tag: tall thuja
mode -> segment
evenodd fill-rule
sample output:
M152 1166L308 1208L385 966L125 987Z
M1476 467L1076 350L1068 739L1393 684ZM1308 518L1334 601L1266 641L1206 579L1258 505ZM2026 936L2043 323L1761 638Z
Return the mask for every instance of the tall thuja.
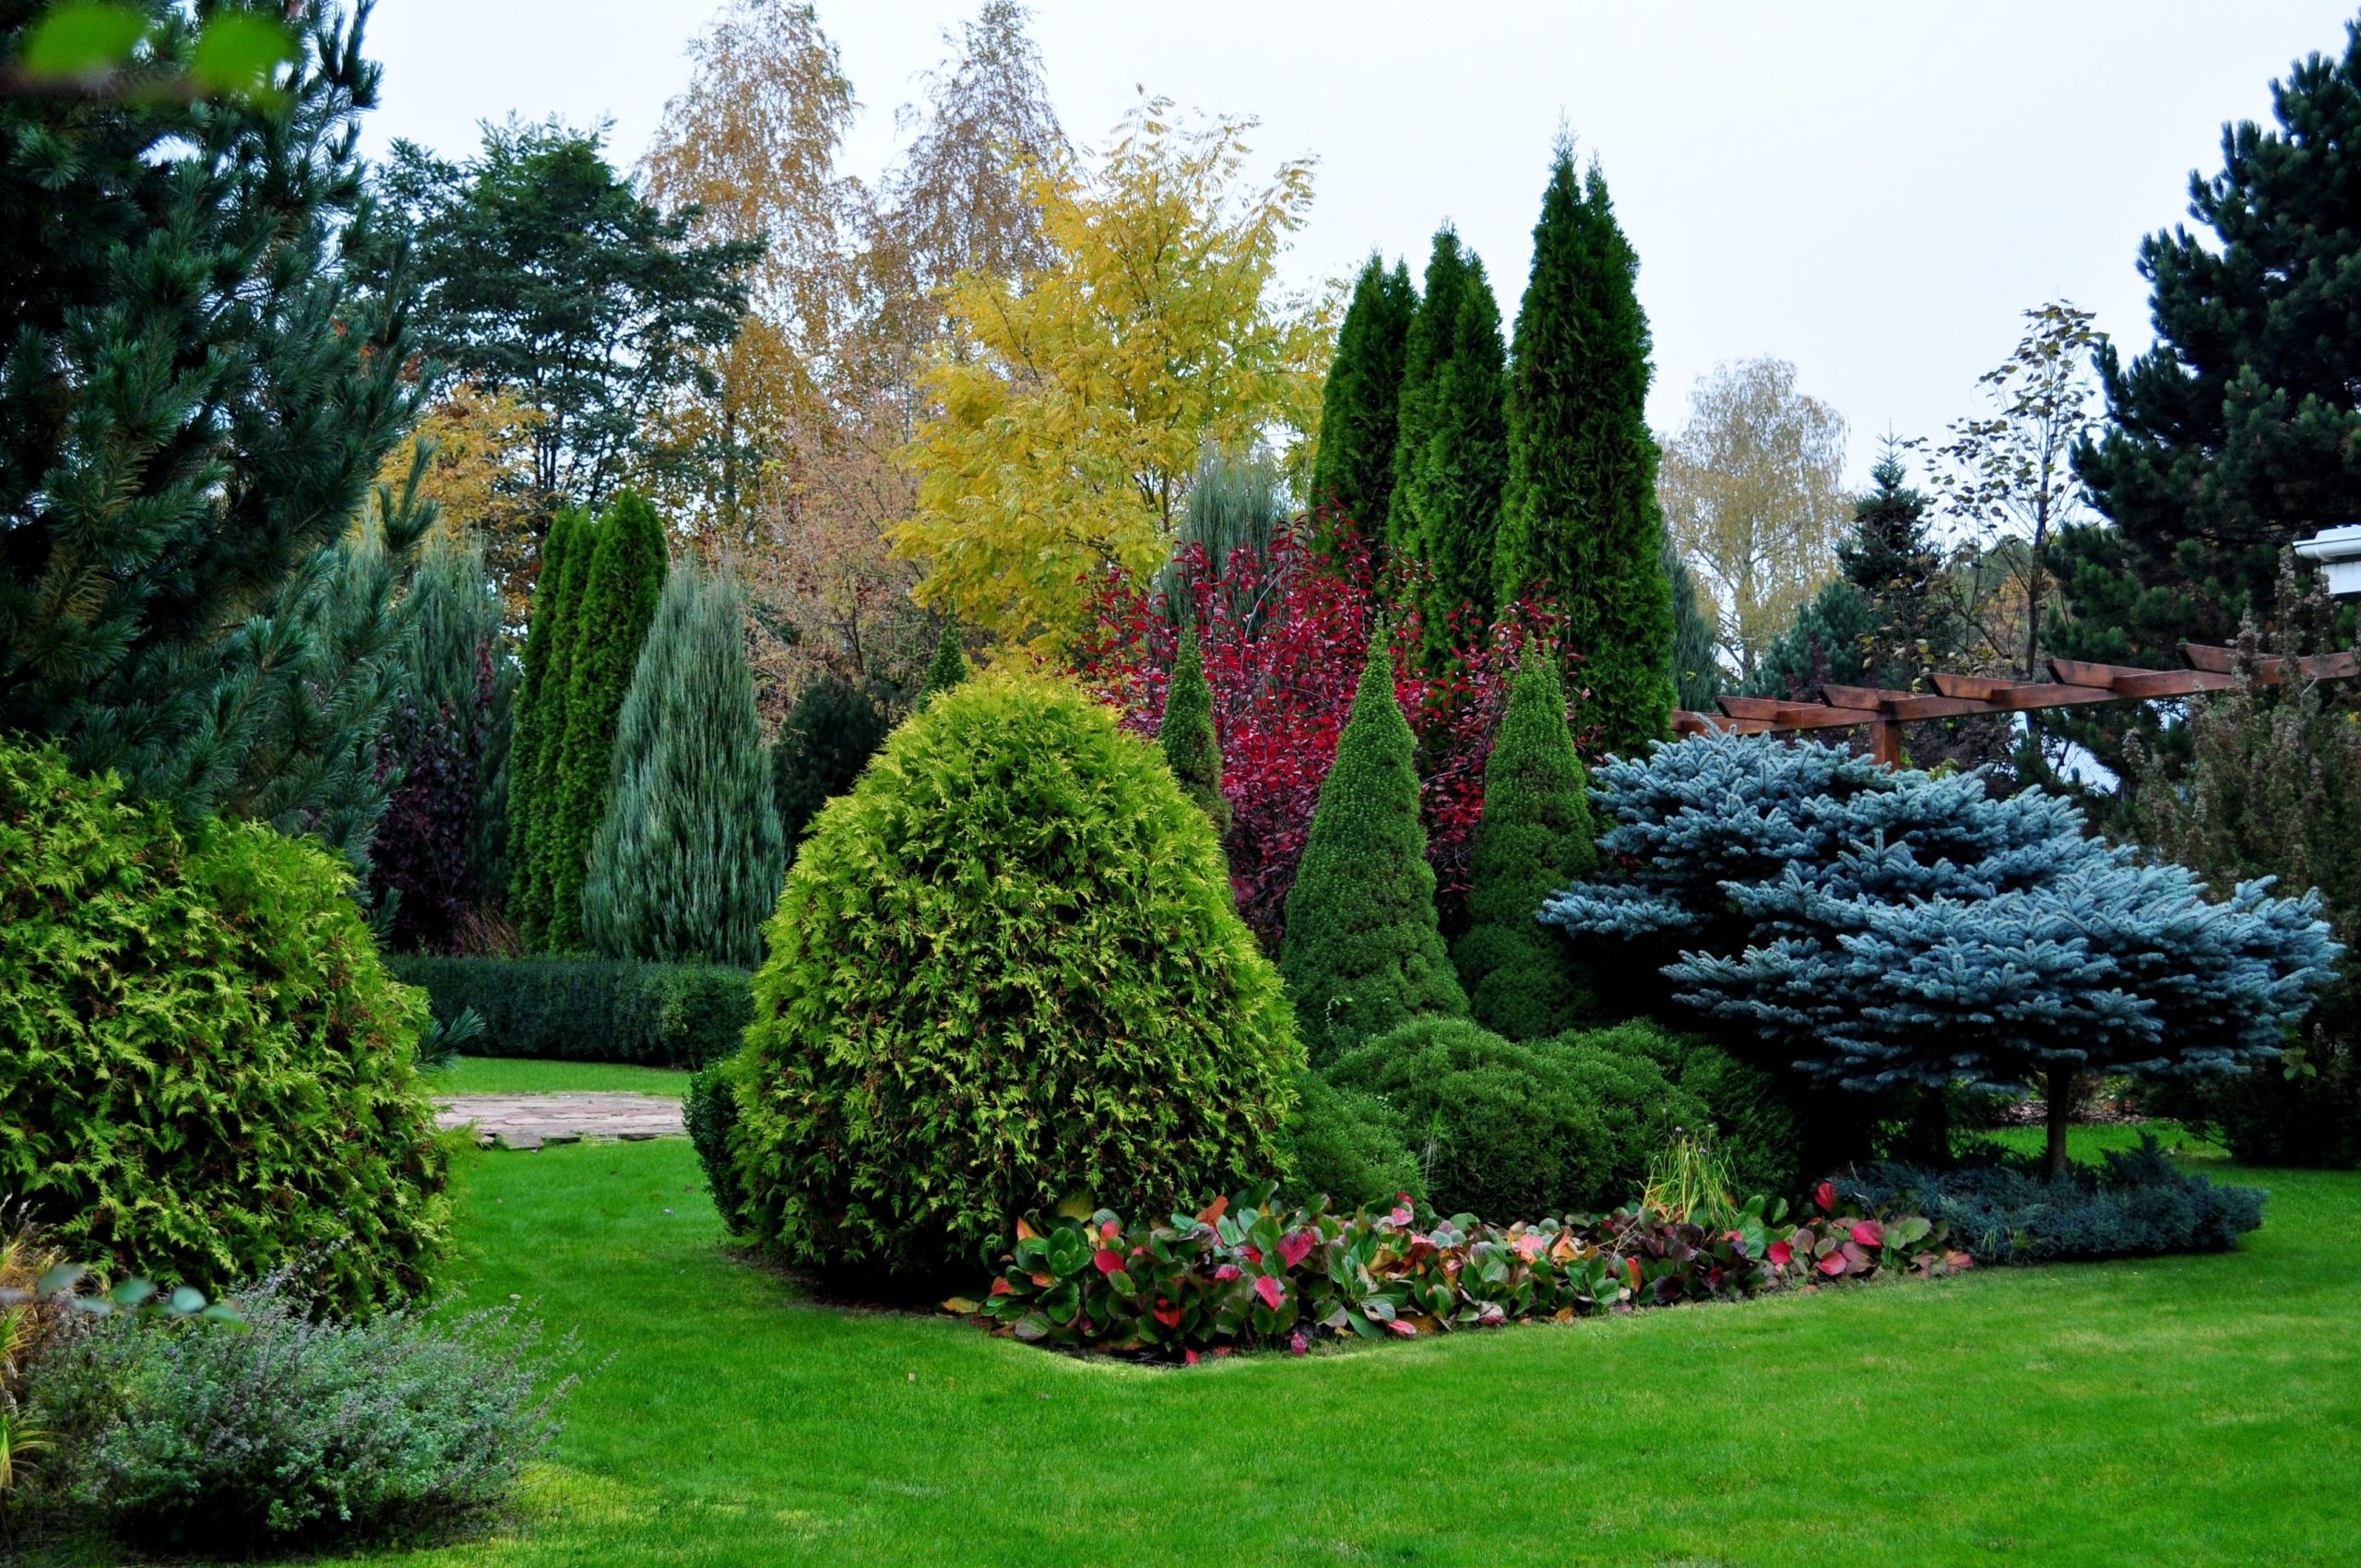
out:
M408 597L415 625L395 718L379 747L379 763L397 778L371 852L372 885L380 894L394 893L391 938L397 948L453 952L469 915L498 902L504 890L504 796L516 668L501 646L503 601L478 546L436 535L424 546Z
M1450 315L1433 323L1440 352L1425 388L1414 435L1406 385L1405 426L1394 505L1395 533L1427 569L1417 580L1423 632L1422 661L1430 673L1442 674L1453 642L1452 621L1458 616L1466 627L1489 624L1494 608L1495 552L1508 473L1507 369L1499 310L1480 259L1464 253L1450 289ZM1438 290L1431 270L1427 303L1432 305Z
M800 695L775 742L771 756L774 797L784 840L790 857L825 802L848 791L891 731L887 716L871 693L832 674L823 674Z
M1409 329L1418 302L1406 267L1398 263L1390 272L1373 253L1359 275L1339 332L1336 351L1323 388L1321 434L1312 473L1312 502L1323 516L1340 515L1354 521L1365 540L1385 540L1400 396Z
M1449 359L1454 340L1457 314L1471 257L1461 249L1455 231L1446 226L1434 235L1423 279L1423 293L1418 296L1408 324L1402 359L1394 445L1390 459L1391 479L1384 532L1371 535L1394 552L1424 559L1419 536L1422 519L1408 491L1431 430L1435 381Z
M1896 446L1892 441L1871 472L1873 489L1856 502L1854 530L1837 550L1842 576L1862 594L1875 620L1861 644L1861 671L1869 683L1894 690L1925 690L1928 671L1945 663L1957 643L1956 621L1945 594L1946 562L1929 534L1925 496L1908 486Z
M591 839L606 814L613 785L614 743L621 710L665 580L668 558L663 530L652 506L635 492L625 491L602 519L581 591L568 679L565 720L538 855L546 870L549 888L547 946L553 951L572 951L583 944L581 900Z
M1672 596L1674 613L1673 664L1677 703L1685 711L1711 710L1724 685L1716 653L1718 638L1713 612L1676 544L1667 537L1665 564Z
M1322 789L1288 900L1281 963L1309 1059L1316 1067L1411 1017L1428 1015L1465 1016L1467 1005L1440 932L1434 899L1435 875L1427 860L1413 736L1396 696L1386 640L1382 633L1372 640L1353 707Z
M1615 219L1603 175L1596 162L1578 178L1570 144L1560 144L1536 230L1531 277L1518 315L1511 374L1508 486L1496 556L1497 602L1506 603L1544 584L1564 612L1566 641L1585 659L1579 721L1611 753L1631 756L1664 735L1672 702L1673 605L1663 554L1664 526L1656 500L1657 448L1645 421L1651 334L1635 293L1637 257Z
M364 191L353 128L377 94L378 68L362 55L362 17L337 6L303 7L299 49L277 104L140 89L149 76L179 83L197 42L193 9L173 0L140 0L152 50L118 93L1 91L0 95L0 730L53 738L81 771L113 770L133 793L168 802L185 819L219 811L315 834L360 860L386 788L369 763L391 707L406 623L398 606L409 557L433 514L409 485L387 493L375 545L344 544L414 410L409 267L396 256L381 291L359 296L347 264L379 227ZM0 6L0 58L14 62L50 6ZM285 7L222 4L213 12Z
M545 540L528 637L511 750L509 800L509 914L527 950L540 950L547 940L551 910L547 848L566 717L581 594L599 534L598 521L580 509L567 509L556 517Z
M1596 862L1586 781L1570 726L1556 662L1536 639L1528 645L1486 766L1482 817L1475 836L1469 871L1469 928L1453 944L1452 956L1477 1022L1513 1039L1536 1039L1560 1034L1584 1021L1591 1001L1577 977L1564 932L1539 921L1540 909L1550 896L1590 873Z
M1204 672L1203 654L1192 622L1182 628L1158 728L1158 743L1182 790L1212 821L1217 837L1226 836L1231 824L1231 810L1221 790L1222 759L1213 715L1212 695Z
M592 845L582 902L584 928L593 946L606 956L663 961L707 961L753 967L762 956L762 927L777 900L784 871L783 847L746 655L742 600L737 583L686 564L670 574L617 723L612 798Z

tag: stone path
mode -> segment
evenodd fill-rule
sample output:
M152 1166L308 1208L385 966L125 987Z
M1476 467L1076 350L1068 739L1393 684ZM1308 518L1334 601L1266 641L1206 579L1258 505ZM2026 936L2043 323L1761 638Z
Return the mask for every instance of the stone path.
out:
M479 1146L530 1150L548 1145L581 1142L586 1136L635 1141L685 1134L681 1102L671 1098L628 1092L555 1093L442 1097L435 1099L437 1127L448 1129L473 1123Z

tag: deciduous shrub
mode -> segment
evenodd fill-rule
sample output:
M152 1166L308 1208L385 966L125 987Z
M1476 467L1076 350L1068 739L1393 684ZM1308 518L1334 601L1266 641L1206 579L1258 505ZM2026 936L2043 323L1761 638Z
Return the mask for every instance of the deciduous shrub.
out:
M1391 1205L1398 1199L1421 1200L1425 1195L1424 1171L1410 1147L1399 1115L1381 1097L1359 1090L1335 1088L1322 1074L1307 1071L1299 1077L1297 1101L1282 1129L1280 1142L1287 1174L1279 1190L1287 1200L1316 1208L1323 1198L1342 1208Z
M2024 1264L2226 1250L2261 1224L2265 1191L2220 1183L2174 1166L2152 1136L2144 1135L2138 1150L2106 1152L2100 1167L2075 1165L2051 1177L2033 1159L2014 1159L1937 1172L1894 1163L1871 1166L1836 1183L1845 1199L1866 1206L1906 1205L1949 1225L1952 1241L1985 1264Z
M1284 1345L1300 1355L1320 1336L1399 1337L1692 1301L1748 1297L1765 1290L1904 1273L1934 1276L1970 1266L1968 1256L1946 1247L1941 1229L1921 1217L1834 1211L1791 1220L1784 1206L1750 1207L1725 1229L1676 1222L1660 1214L1620 1211L1600 1219L1491 1226L1457 1217L1419 1231L1407 1206L1342 1216L1325 1209L1266 1208L1260 1190L1168 1221L1127 1224L1110 1210L1059 1221L1043 1235L1026 1229L981 1304L955 1298L946 1309L978 1313L1000 1332L1029 1341L1194 1362L1202 1353Z
M534 1331L504 1307L445 1323L396 1312L352 1323L316 1315L316 1306L273 1280L238 1294L242 1325L183 1324L132 1314L111 1317L59 1340L33 1371L34 1410L61 1438L45 1492L119 1539L142 1548L212 1553L331 1547L464 1526L501 1503L557 1429L553 1408L567 1384L551 1384L537 1368Z
M423 1291L446 1241L445 1159L413 1061L425 1000L389 976L349 894L350 872L315 846L249 823L208 822L183 837L160 808L126 802L113 780L76 776L54 749L0 744L0 1190L19 1195L70 1256L209 1290L298 1259L315 1263L321 1289L341 1306L380 1303Z
M750 1229L792 1262L908 1276L977 1265L1007 1241L1014 1217L1076 1199L1157 1210L1270 1173L1301 1057L1280 982L1233 910L1214 832L1148 743L1121 731L1109 711L1069 684L1034 678L977 678L939 693L889 740L853 790L824 810L789 875L760 972L734 1150Z
M1511 1042L1463 1019L1415 1020L1347 1054L1327 1070L1336 1087L1382 1095L1394 1110L1429 1175L1429 1197L1439 1213L1470 1213L1497 1221L1506 1216L1602 1212L1636 1196L1652 1154L1679 1126L1702 1126L1709 1114L1696 1098L1674 1087L1647 1057L1620 1054L1577 1035L1548 1041Z
M402 957L389 961L400 979L427 990L435 1017L449 1023L471 1007L483 1018L484 1030L469 1054L699 1068L738 1050L752 1012L751 971L726 966L594 959Z

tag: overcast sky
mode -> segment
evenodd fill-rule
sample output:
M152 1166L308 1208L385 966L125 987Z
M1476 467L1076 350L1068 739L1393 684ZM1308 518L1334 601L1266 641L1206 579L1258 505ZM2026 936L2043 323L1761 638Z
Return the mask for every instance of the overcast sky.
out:
M1655 335L1655 423L1678 424L1693 380L1721 360L1771 353L1794 362L1802 388L1839 408L1853 427L1849 468L1864 473L1881 433L1928 434L1975 408L1975 377L2012 348L2023 309L2059 296L2086 307L2127 348L2150 335L2135 250L2142 233L2182 220L2190 169L2215 172L2224 121L2269 117L2269 82L2306 52L2339 52L2355 0L1980 0L1975 4L1563 0L1557 4L1316 4L1307 0L1038 0L1033 20L1054 103L1071 137L1094 144L1145 88L1188 107L1259 116L1258 152L1317 157L1317 199L1288 269L1304 285L1351 270L1373 244L1420 267L1431 232L1447 218L1483 256L1513 315L1553 137L1561 122L1599 159L1642 264L1640 291ZM635 161L688 70L682 48L716 10L710 0L379 0L369 51L387 67L369 147L405 136L457 157L473 148L479 120L556 114L579 125L611 118L617 162ZM817 10L865 107L847 162L872 178L893 151L893 112L943 53L940 32L973 10L951 0L821 0Z

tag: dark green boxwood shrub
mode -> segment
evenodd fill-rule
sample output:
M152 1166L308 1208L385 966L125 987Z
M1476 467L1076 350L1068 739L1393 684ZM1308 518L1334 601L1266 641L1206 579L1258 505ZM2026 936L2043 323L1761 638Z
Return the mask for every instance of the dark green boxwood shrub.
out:
M1282 1128L1279 1141L1288 1174L1278 1189L1287 1201L1315 1207L1323 1196L1341 1213L1363 1206L1389 1206L1401 1195L1421 1200L1425 1194L1424 1175L1404 1133L1401 1118L1382 1098L1361 1090L1337 1088L1317 1073L1307 1071L1299 1077L1297 1101Z
M919 1278L975 1269L1009 1242L1015 1221L1075 1200L1155 1214L1272 1174L1301 1054L1281 982L1233 909L1225 863L1209 821L1181 792L1160 756L1078 689L1051 680L987 676L939 691L894 734L851 790L821 811L767 932L733 1148L750 1229L790 1262Z
M389 1312L363 1321L339 1322L272 1280L237 1294L241 1324L190 1324L131 1314L104 1318L51 1340L31 1372L30 1416L56 1439L37 1473L34 1500L138 1548L223 1554L329 1547L445 1531L481 1518L509 1496L523 1467L542 1452L556 1430L554 1408L568 1387L541 1374L534 1330L505 1307L446 1322Z
M75 775L55 750L0 743L0 1194L20 1197L68 1255L114 1271L183 1282L210 1293L296 1260L316 1267L315 1287L341 1307L383 1303L424 1292L447 1239L446 1159L412 1055L427 1018L424 998L390 977L350 897L349 868L316 846L250 823L211 821L184 836L160 807L125 800L114 781Z
M1667 1030L1647 1020L1634 1020L1609 1028L1560 1036L1565 1043L1595 1045L1620 1055L1642 1057L1653 1062L1668 1080L1695 1097L1707 1110L1717 1151L1726 1161L1738 1195L1792 1198L1800 1193L1806 1175L1801 1167L1804 1138L1798 1117L1774 1075L1744 1063L1700 1035Z
M1652 1061L1570 1037L1537 1042L1511 1042L1465 1020L1430 1017L1412 1021L1349 1052L1327 1071L1335 1086L1382 1095L1394 1111L1429 1176L1429 1199L1441 1214L1470 1213L1493 1221L1607 1210L1635 1199L1652 1155L1678 1127L1702 1125L1709 1114L1700 1100L1668 1082Z
M2219 1183L2173 1165L2151 1135L2135 1150L2107 1152L2099 1167L2074 1165L2055 1179L2044 1176L2039 1160L2026 1157L1940 1172L1894 1163L1871 1166L1835 1183L1845 1199L1869 1206L1904 1205L1949 1228L1951 1244L1969 1252L1978 1263L2025 1264L2227 1250L2261 1224L2264 1190Z
M738 1051L752 1013L751 971L726 966L573 958L421 957L395 957L390 964L399 977L428 991L435 1017L448 1022L470 1006L484 1019L484 1032L468 1054L699 1068Z
M749 1058L742 1051L711 1063L692 1077L683 1097L684 1128L696 1152L718 1213L729 1230L738 1230L744 1194L730 1156L730 1144L737 1120L736 1080L743 1075Z

